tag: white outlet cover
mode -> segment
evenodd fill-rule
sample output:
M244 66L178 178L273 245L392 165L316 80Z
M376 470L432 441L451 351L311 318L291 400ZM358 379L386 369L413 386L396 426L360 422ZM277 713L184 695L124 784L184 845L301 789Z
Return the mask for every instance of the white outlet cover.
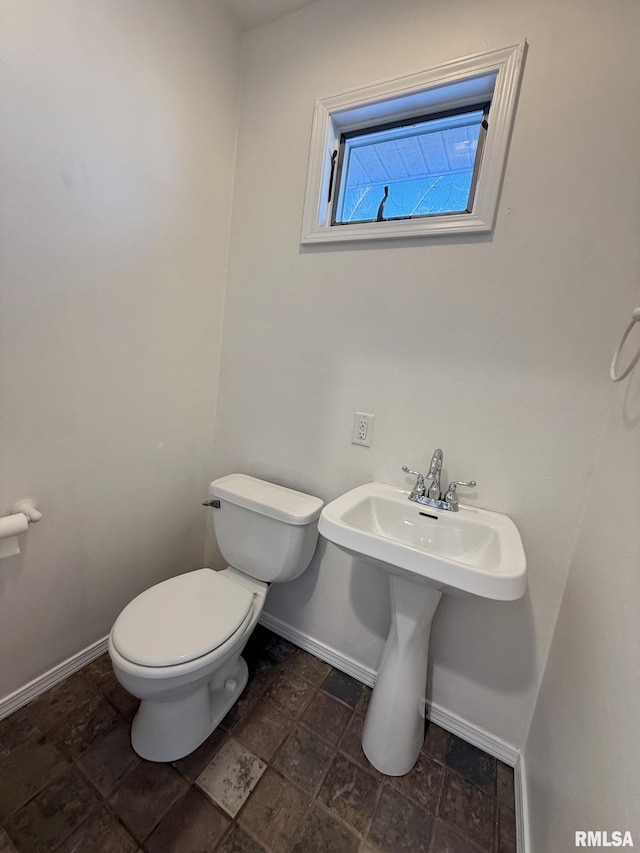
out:
M356 412L354 418L351 441L352 444L370 447L372 440L373 425L375 419L375 415L370 413Z

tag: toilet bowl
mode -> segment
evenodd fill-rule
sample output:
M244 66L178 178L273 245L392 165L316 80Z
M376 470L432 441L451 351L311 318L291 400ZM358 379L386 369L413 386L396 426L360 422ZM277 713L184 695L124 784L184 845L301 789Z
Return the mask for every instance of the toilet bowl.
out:
M317 539L317 520L323 504L320 499L245 475L233 474L212 482L210 492L221 504L214 512L214 526L221 553L232 564L220 572L204 567L164 581L139 594L117 617L109 637L109 652L116 677L125 689L142 701L132 724L131 741L136 752L147 761L172 761L191 753L211 734L244 690L249 672L241 654L261 614L270 582L282 582L299 576L307 567L313 555Z

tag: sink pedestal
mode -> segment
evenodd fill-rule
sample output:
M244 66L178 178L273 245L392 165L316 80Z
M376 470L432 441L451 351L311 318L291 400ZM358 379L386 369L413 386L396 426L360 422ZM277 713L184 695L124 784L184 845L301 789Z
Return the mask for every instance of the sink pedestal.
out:
M432 620L443 592L455 592L506 601L519 599L526 589L526 559L519 532L509 516L476 507L458 506L457 512L437 506L424 513L421 504L411 500L410 493L387 484L374 482L353 489L325 506L318 524L319 533L352 556L389 573L392 607L392 623L364 727L362 748L372 764L384 774L399 776L409 772L419 756L423 742L425 724L423 702L426 688L428 645Z
M362 746L367 757L374 767L386 775L400 776L409 772L417 760L424 742L425 720L423 708L427 679L428 646L432 620L443 593L427 585L390 572L392 622L364 725Z

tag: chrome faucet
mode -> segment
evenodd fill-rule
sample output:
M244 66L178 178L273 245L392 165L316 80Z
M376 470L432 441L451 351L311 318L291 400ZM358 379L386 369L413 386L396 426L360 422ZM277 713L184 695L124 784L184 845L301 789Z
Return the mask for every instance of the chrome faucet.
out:
M439 448L434 451L431 461L429 472L426 477L418 472L413 471L406 466L401 466L404 472L416 476L417 480L409 496L409 500L437 509L455 512L459 511L459 505L457 491L458 486L474 488L478 484L474 481L463 482L459 481L452 481L443 495L440 481L443 462L443 452ZM427 489L425 479L431 482Z
M429 472L426 478L431 481L430 485L426 491L426 497L436 500L441 499L441 487L440 480L443 462L443 451L439 448L434 451L431 461Z

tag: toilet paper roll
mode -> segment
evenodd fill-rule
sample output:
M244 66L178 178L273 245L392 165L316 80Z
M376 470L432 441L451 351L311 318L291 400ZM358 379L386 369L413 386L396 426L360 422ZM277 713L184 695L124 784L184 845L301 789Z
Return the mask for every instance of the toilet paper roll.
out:
M18 513L0 518L0 559L21 553L20 552L17 535L27 531L29 522L28 517L23 513Z
M18 513L0 518L0 539L4 539L27 531L29 522L28 517L23 513Z

